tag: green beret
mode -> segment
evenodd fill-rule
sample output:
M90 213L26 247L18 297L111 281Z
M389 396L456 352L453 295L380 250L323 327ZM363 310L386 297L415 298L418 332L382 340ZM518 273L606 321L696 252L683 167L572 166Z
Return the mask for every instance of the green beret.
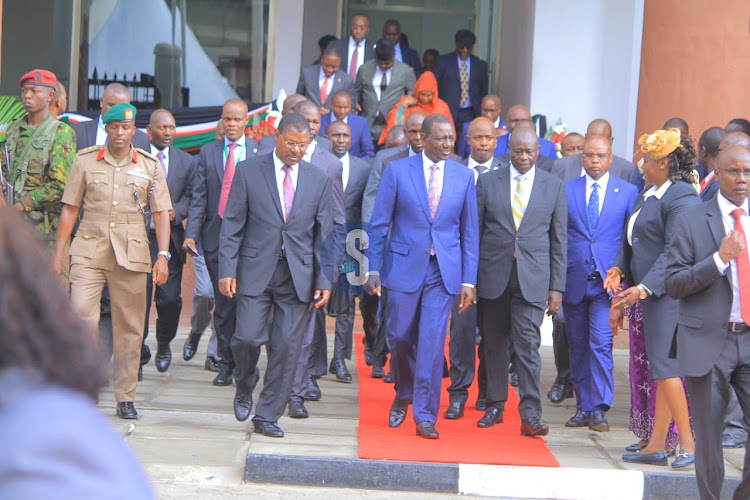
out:
M136 112L136 108L128 103L119 103L112 106L103 116L103 123L107 124L111 122L132 122L135 120Z

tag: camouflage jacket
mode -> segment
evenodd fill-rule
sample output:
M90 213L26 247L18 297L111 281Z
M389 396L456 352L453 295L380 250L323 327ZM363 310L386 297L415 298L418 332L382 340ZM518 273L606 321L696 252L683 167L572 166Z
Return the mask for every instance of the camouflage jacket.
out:
M15 120L8 128L6 136L8 153L11 161L11 181L15 186L15 202L23 205L27 215L39 232L53 238L58 224L62 207L61 200L76 150L75 131L66 123L58 123L53 136L46 141L44 136L33 137L39 127L49 126L48 121L55 118L50 116L37 127L28 127L25 117ZM6 159L4 150L0 155L0 161L5 166ZM24 154L27 147L32 149Z

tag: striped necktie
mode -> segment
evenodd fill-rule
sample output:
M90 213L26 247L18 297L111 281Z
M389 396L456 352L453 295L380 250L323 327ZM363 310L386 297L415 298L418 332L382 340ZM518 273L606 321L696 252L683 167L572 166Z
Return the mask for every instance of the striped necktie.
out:
M526 207L524 201L525 185L524 187L525 176L522 174L516 177L517 184L512 200L512 211L516 230L517 232L522 222Z
M459 107L465 107L467 102L469 98L469 79L468 68L466 60L462 60L459 74L460 80L460 100Z

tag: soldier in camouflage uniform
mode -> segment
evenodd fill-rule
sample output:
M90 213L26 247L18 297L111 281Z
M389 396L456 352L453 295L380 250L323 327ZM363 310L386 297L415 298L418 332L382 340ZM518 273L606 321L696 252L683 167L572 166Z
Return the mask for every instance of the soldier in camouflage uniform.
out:
M61 200L76 150L75 133L71 127L58 121L49 113L49 105L55 97L56 75L46 70L36 69L22 76L19 82L23 104L29 115L16 120L8 127L6 135L6 147L0 156L0 161L5 169L7 151L10 162L10 181L15 187L15 209L26 214L27 219L34 225L40 238L52 246L62 207Z

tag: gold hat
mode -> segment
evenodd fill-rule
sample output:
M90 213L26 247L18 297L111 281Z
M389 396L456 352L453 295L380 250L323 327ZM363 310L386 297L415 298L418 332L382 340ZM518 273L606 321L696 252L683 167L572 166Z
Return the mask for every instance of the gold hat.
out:
M680 142L681 134L679 128L672 128L668 130L657 130L650 134L644 134L639 138L638 143L641 149L641 152L653 159L658 160L666 157L678 148L682 146Z

